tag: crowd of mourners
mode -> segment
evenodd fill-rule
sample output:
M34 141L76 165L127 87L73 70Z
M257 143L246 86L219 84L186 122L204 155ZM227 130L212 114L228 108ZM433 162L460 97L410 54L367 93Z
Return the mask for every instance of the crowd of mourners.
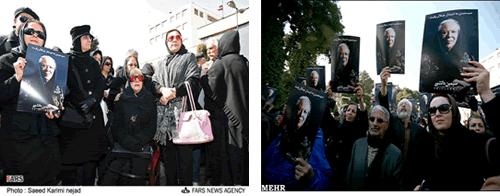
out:
M110 155L112 149L123 148L131 154L159 149L167 185L200 185L200 151L206 151L206 185L248 185L248 153L249 131L248 109L249 75L248 60L240 54L239 32L227 31L220 39L215 37L207 44L208 56L188 52L182 41L181 31L174 29L168 31L165 38L166 52L165 58L156 64L146 63L139 69L138 51L129 50L124 61L115 61L103 51L90 49L93 39L89 25L76 26L68 30L72 37L72 48L65 54L69 55L67 81L64 91L64 104L61 112L33 113L17 111L20 88L27 62L26 53L29 44L44 47L48 37L48 32L39 16L29 7L15 9L12 33L0 37L0 98L1 116L0 139L0 185L63 185L67 186L82 185L146 185L147 179L140 176L147 176L151 160L143 157ZM187 111L203 109L209 111L214 139L210 143L191 145L174 144L172 140L178 128L183 97L188 95L186 83L191 87L194 101L196 108L186 107ZM90 127L78 129L59 124L70 107L93 123ZM23 177L22 182L10 183L5 177L14 175ZM114 71L115 62L125 62ZM51 48L63 53L59 47Z
M366 108L363 98L363 89L358 86L355 90L357 100L342 107L337 111L333 92L327 87L328 99L322 121L317 130L299 129L298 131L317 132L313 148L309 157L298 158L296 162L287 160L285 145L287 136L285 135L286 123L285 118L287 105L279 109L268 107L262 101L262 184L273 185L285 185L286 190L331 190L342 191L346 190L395 191L429 190L433 191L444 190L449 191L500 190L499 147L496 140L500 133L497 111L500 107L500 96L494 94L489 85L490 78L489 73L480 63L472 61L462 74L466 82L474 82L483 103L477 109L471 104L471 117L466 121L461 121L461 116L457 102L452 95L435 93L419 110L425 107L427 112L419 112L418 117L412 117L412 103L404 97L398 102L396 111L390 112L387 86L390 75L389 67L384 68L380 75L382 86L380 92L372 96L372 108ZM299 105L300 100L292 114L302 115ZM374 104L376 95L380 104ZM312 111L309 102L308 111ZM298 148L293 146L286 148ZM308 162L302 161L308 158Z

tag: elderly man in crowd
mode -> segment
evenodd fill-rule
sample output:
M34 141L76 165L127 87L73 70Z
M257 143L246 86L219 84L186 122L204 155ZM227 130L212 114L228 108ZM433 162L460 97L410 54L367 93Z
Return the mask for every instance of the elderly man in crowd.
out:
M402 99L398 104L397 114L390 114L390 122L387 136L389 141L399 148L402 153L404 167L401 174L403 181L403 190L412 190L422 180L420 176L418 159L421 155L423 149L421 141L425 134L425 130L415 122L411 121L410 120L412 109L412 103L407 99ZM377 95L381 104L380 105L388 109L389 107L387 92L387 87L388 77L390 77L389 67L385 67L382 71L380 75L382 83L381 92Z
M401 190L401 182L400 173L402 166L402 160L401 151L387 140L386 136L390 121L390 114L387 109L379 105L373 108L369 120L369 125L368 136L357 140L352 149L352 153L346 179L346 185L352 190L381 190L385 191L394 190Z

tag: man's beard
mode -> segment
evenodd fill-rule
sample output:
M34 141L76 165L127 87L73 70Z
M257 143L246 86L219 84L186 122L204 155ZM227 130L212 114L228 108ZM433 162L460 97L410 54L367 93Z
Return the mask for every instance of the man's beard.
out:
M410 112L406 111L400 111L402 110L398 111L398 118L403 119L408 118L410 116Z

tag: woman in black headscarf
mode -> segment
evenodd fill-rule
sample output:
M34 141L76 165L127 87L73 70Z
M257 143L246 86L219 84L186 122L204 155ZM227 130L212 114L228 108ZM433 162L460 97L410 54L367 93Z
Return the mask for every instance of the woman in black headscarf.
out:
M61 164L59 146L56 136L59 134L59 130L53 118L59 118L51 113L42 114L19 112L16 110L19 98L20 84L23 76L23 72L26 62L25 58L28 44L31 44L44 47L46 39L46 31L44 25L40 21L32 20L28 20L19 32L20 45L9 52L0 57L0 99L0 103L3 107L0 134L0 169L3 169L3 175L22 175L25 181L21 184L32 185L57 185L55 178L59 173ZM0 184L7 182L3 178ZM17 182L10 185L20 185Z
M111 130L113 141L127 150L135 152L141 152L148 148L153 141L153 137L156 131L156 105L154 96L147 90L143 86L143 81L146 78L137 67L130 71L130 77L123 94L120 99L116 104L113 120L113 124ZM140 157L123 157L115 156L110 160L109 167L114 170L135 175L146 175L149 163L149 159L145 159ZM114 171L107 170L102 181L102 185L115 185L120 178L119 174L112 172ZM145 185L145 179L124 177L123 184L132 185ZM114 155L112 153L109 158Z
M103 98L104 84L99 63L89 55L93 36L89 34L90 26L84 25L72 28L70 32L73 39L73 47L69 53L70 57L69 59L67 85L70 92L66 97L65 102L65 107L73 107L87 118L94 120L90 129L77 129L61 126L61 135L60 142L63 166L62 169L62 185L75 185L76 181L76 171L78 166L83 166L83 185L94 185L95 181L95 168L100 156L104 153L107 148L106 130L104 128L103 114L99 102ZM75 73L72 69L76 69L82 84L84 93L79 87Z

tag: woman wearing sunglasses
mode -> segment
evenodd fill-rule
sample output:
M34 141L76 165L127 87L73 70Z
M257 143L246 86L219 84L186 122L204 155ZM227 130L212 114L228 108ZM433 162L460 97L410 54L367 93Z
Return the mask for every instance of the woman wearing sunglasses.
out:
M0 103L3 107L0 134L0 168L3 168L3 175L23 175L25 185L56 185L55 178L59 173L61 165L61 160L58 141L56 136L60 133L56 123L53 119L60 117L51 113L41 114L19 112L16 110L19 97L20 85L23 75L26 62L25 58L28 44L31 44L44 47L46 40L46 31L44 25L40 21L32 20L28 20L21 29L19 33L20 45L0 57L0 99ZM1 183L6 183L3 179Z
M111 82L112 82L114 78L112 73L111 72L112 66L113 68L113 63L112 58L108 56L104 56L103 58L104 60L102 64L101 65L101 73L103 77L105 85L105 90L107 90L110 88ZM105 99L107 99L108 95L109 94L105 92L104 95Z
M156 113L156 105L154 96L147 90L143 86L145 77L137 67L130 71L130 76L123 94L118 102L116 103L111 132L114 141L127 150L135 152L141 152L149 148L155 134L157 118ZM123 172L129 174L146 176L149 163L149 160L139 157L109 157L107 161L111 161L108 166L114 170ZM102 180L102 185L116 185L121 176L113 171L107 170ZM145 185L145 179L137 178L123 177L123 185Z
M96 173L96 164L107 148L106 130L104 128L104 123L102 110L99 103L103 96L104 86L100 67L97 61L90 56L90 50L93 37L90 33L90 26L86 25L73 27L70 32L73 41L71 49L69 53L67 87L70 93L65 97L65 107L72 107L80 113L84 115L87 121L92 121L92 126L88 129L77 129L60 125L61 132L60 145L63 164L61 173L62 185L72 186L76 184L77 167L83 168L82 185L94 185Z
M486 160L484 156L485 148L485 142L475 131L469 130L460 123L460 115L456 101L452 96L445 94L435 94L431 99L428 108L429 123L428 126L430 136L428 141L421 141L429 144L425 169L423 186L417 186L416 189L436 191L437 190L457 191L458 190L479 190L484 182L484 177L489 174L484 171ZM470 62L474 67L463 68L469 73L462 74L467 82L476 82L477 91L485 103L481 106L493 132L498 138L499 124L495 114L500 106L500 99L494 95L489 86L489 74L479 62Z

